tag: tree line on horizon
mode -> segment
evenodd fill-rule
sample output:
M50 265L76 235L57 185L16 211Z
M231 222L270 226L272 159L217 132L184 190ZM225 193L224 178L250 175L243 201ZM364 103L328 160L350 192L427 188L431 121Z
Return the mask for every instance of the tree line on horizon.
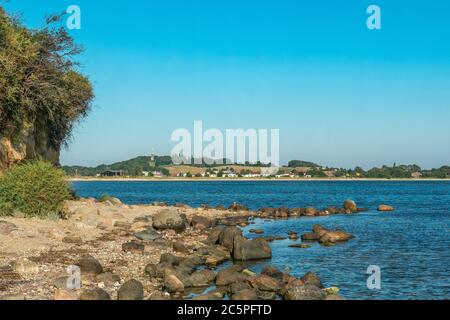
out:
M305 172L295 171L299 168L309 168L306 175L316 178L326 178L331 171L334 177L374 178L411 178L415 173L416 177L431 178L450 178L450 166L443 166L439 168L429 170L425 170L417 165L397 165L377 167L367 170L357 167L352 169L325 167L312 162L297 160L291 160L286 167L282 167L281 171L288 172L292 172L297 175L304 176ZM111 164L103 164L95 167L77 166L62 166L63 170L70 176L95 176L109 170L125 172L128 176L142 176L142 172L147 172L158 171L165 175L170 175L170 171L165 167L174 165L170 156L139 156L132 159ZM208 164L204 163L195 167L212 168L222 166L224 164ZM236 165L254 167L263 167L268 165L243 163L245 164L233 164ZM190 164L184 164L190 166L195 166Z

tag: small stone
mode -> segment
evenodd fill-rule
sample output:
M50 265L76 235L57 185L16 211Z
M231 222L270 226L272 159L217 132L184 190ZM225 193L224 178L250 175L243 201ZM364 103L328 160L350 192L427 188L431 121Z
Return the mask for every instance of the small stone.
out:
M65 236L62 240L63 243L72 244L82 244L83 242L82 238L78 236Z
M110 285L113 285L120 282L120 277L117 275L110 272L104 272L106 273L102 273L96 276L96 280L98 283L102 283Z
M102 273L103 269L103 268L99 261L93 257L91 256L85 256L79 260L78 264L77 264L80 268L82 273L87 274L96 275Z
M264 230L260 229L252 229L248 231L250 232L248 233L259 234L264 234Z
M78 300L78 295L76 291L72 290L65 289L59 288L61 289L57 289L54 294L54 300L62 301L64 300L71 301Z
M152 228L149 228L145 230L140 232L135 233L134 236L139 239L145 241L153 241L162 238L162 236L159 232Z
M111 300L111 298L109 294L104 290L99 288L95 288L97 289L87 290L83 290L80 295L79 298L79 300Z
M178 241L173 243L173 249L175 252L184 253L189 253L189 251L186 247L182 242L181 242Z
M144 291L142 283L136 280L133 279L126 282L122 285L118 291L118 300L143 300L144 296Z
M164 277L164 286L166 291L170 293L180 292L184 292L185 287L184 286L183 282L174 274L167 271Z
M156 277L157 273L157 268L155 264L150 264L152 263L145 265L145 269L144 271L145 275L147 275L151 277Z
M143 254L145 247L143 244L133 241L132 241L130 242L129 242L122 244L122 249L124 252L128 252L138 254Z
M356 203L352 200L346 200L344 203L344 208L345 210L349 210L351 213L356 212L357 212L357 207Z
M34 274L39 273L39 269L38 264L25 258L21 258L23 259L20 259L14 263L14 269L17 273L26 275L27 274Z

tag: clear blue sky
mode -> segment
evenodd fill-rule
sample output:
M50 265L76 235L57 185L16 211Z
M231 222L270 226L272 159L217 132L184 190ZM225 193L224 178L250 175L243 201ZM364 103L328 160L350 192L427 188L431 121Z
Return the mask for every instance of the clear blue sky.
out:
M96 98L92 112L76 130L70 147L62 153L62 164L98 165L149 153L168 154L175 143L170 142L170 133L177 128L192 128L194 120L202 120L207 128L279 128L281 137L281 160L302 159L339 167L368 167L396 163L416 163L426 168L450 163L450 1L341 0L337 1L231 0L105 1L12 0L6 7L10 12L22 12L25 23L32 28L41 25L45 14L63 11L71 4L80 5L82 12L82 29L70 32L88 50L81 58L83 69L95 85ZM371 4L380 5L382 12L382 30L369 31L366 27L366 8Z

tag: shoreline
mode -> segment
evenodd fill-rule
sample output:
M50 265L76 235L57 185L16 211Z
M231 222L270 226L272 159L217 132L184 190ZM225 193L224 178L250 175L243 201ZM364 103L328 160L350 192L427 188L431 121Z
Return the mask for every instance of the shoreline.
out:
M217 181L219 182L229 182L233 181L246 182L277 182L296 181L307 182L322 181L320 182L329 181L335 181L340 182L344 181L353 182L364 181L362 182L371 181L383 181L402 182L409 181L413 182L426 181L450 181L450 179L440 178L421 178L417 179L411 178L394 178L390 179L380 178L314 178L307 179L301 178L276 178L272 179L262 178L174 178L110 178L82 177L78 178L70 177L66 180L70 182L143 182L207 182Z

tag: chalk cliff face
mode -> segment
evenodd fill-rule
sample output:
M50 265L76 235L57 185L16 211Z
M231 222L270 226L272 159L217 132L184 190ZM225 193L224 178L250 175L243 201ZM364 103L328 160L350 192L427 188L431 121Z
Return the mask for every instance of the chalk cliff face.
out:
M49 161L56 165L59 165L59 158L60 150L50 146L48 142L47 134L44 129L37 131L32 125L27 127L18 132L6 134L0 132L0 171L3 171L24 160L40 159Z

